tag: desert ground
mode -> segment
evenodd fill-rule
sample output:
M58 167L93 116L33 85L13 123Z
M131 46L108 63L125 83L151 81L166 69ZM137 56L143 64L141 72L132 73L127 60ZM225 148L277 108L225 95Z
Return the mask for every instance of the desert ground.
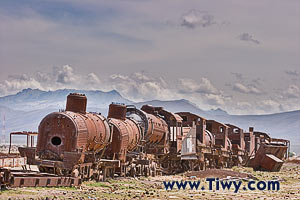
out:
M6 200L25 199L47 200L54 199L135 199L265 199L300 199L300 163L285 163L279 172L268 172L254 171L250 168L242 167L235 167L231 169L219 170L211 170L200 172L183 174L171 176L124 178L119 178L102 182L84 182L80 187L34 188L9 188L0 192L0 199ZM208 177L218 178L221 180L241 180L243 185L252 180L258 181L263 180L263 181L278 180L280 183L280 188L278 191L256 190L252 191L248 190L247 191L241 190L235 193L233 189L227 190L200 190L191 190L188 186L186 190L178 190L175 186L174 190L166 190L162 181L196 181L200 180L207 189L208 183L204 179Z

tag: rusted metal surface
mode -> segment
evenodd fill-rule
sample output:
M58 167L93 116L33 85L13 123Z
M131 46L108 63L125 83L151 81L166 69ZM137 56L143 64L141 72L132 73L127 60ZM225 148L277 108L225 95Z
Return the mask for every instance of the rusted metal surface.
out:
M11 132L10 135L9 153L11 152L12 140L12 136L26 136L27 138L27 147L34 147L35 143L34 145L35 137L39 134L36 132L32 132L24 131L22 132Z
M122 104L113 103L109 105L108 117L106 118L112 118L124 120L126 119L126 106L123 104Z
M79 186L82 182L80 178L68 177L64 177L58 176L51 174L41 173L34 171L13 170L5 169L0 169L0 184L3 185L11 187L54 187L63 186L67 187L74 186Z
M206 122L206 126L207 130L211 132L215 137L215 145L218 146L219 146L227 150L229 146L228 141L228 126L219 122L212 120L207 120Z
M197 159L196 152L196 127L194 124L190 129L188 133L185 138L184 138L182 142L181 155L181 159L184 160Z
M264 142L270 142L271 140L271 138L269 134L264 132L257 131L253 131L252 129L254 136L259 138Z
M210 147L215 144L215 139L213 134L207 130L205 130L204 144L206 147Z
M74 186L78 186L82 183L81 182L79 178L67 177L13 177L13 182L11 185L11 187L60 187L62 186L67 187Z
M243 129L231 124L225 124L229 127L228 130L228 138L230 141L232 145L232 157L231 155L232 163L230 164L235 165L240 165L243 163L243 159L245 159L248 155L248 154L245 149L245 138L244 134Z
M279 158L279 159L283 159L285 158L285 154L287 150L288 147L284 145L273 143L268 143L270 144L265 144L261 147L264 148L266 154L271 154Z
M250 164L248 164L256 170L276 171L279 171L283 163L283 159L286 153L288 147L283 145L273 144L261 143L261 144L253 159L250 160Z
M146 134L145 137L149 143L158 143L167 135L168 131L168 127L166 123L163 119L157 117L151 114L148 114L148 129Z
M164 138L165 138L168 132L168 126L166 122L162 119L152 114L150 114L143 110L136 109L135 107L130 107L132 108L127 108L127 113L129 117L133 114L137 115L139 118L137 122L141 124L143 131L144 129L144 140L148 143L153 144L157 144ZM157 113L157 111L151 110L147 107L147 111L151 112L152 113Z
M0 168L7 167L13 168L14 167L20 167L24 165L26 165L27 158L25 157L21 157L20 155L16 154L6 154L0 153Z
M67 111L77 112L84 113L86 112L87 103L87 99L85 95L83 94L74 93L70 93L67 97L66 110Z
M275 138L271 138L271 143L276 144L281 144L285 146L287 146L287 150L286 152L285 159L288 159L289 158L290 146L290 141L288 140Z
M230 140L233 146L233 150L238 151L245 151L245 141L243 129L240 128L234 125L230 124L225 124L229 127L228 130L228 137Z
M83 113L76 113L67 111L65 112L58 112L52 113L48 115L44 118L40 124L39 129L39 133L37 145L37 153L41 158L46 159L54 159L63 160L63 152L72 152L80 150L83 151L98 151L102 149L109 144L110 140L110 134L109 125L105 118L100 115L91 113L81 114Z
M261 162L261 168L268 171L276 171L276 172L280 171L281 168L284 162L282 160L271 154L265 154L265 156L263 158L263 162Z
M7 176L13 177L9 183L16 187L29 186L64 186L79 185L80 181L93 179L98 180L105 180L107 176L113 177L115 173L121 176L127 175L135 176L165 173L167 174L199 169L228 167L243 163L244 156L255 157L250 161L254 168L272 171L278 171L287 155L287 149L290 141L279 139L272 139L268 134L255 131L251 126L246 134L241 128L230 124L226 125L213 120L208 120L195 114L187 112L172 113L161 107L156 107L149 105L144 105L140 110L133 106L126 106L122 104L113 103L109 107L108 117L106 118L98 114L86 112L87 99L85 95L72 93L67 98L66 111L56 112L47 115L40 123L36 149L33 141L25 147L19 148L20 155L27 158L27 164L35 164L39 166L40 172L45 172L49 174L28 172L3 172L0 178L3 184L6 184ZM2 161L2 166L11 164L7 162ZM29 137L29 133L20 133Z
M171 142L167 140L170 133L169 126L166 121L159 116L158 117L159 112L163 110L163 108L161 107L154 107L149 105L145 105L143 106L142 106L141 110L145 112L147 121L146 120L147 125L147 129L145 129L145 135L144 140L146 141L146 145L147 153L157 154L158 155L162 155L168 153L170 149L168 147L168 142ZM176 121L176 120L175 116L172 121ZM173 135L174 136L173 140L175 140L175 132Z
M112 135L113 135L111 147L111 153L113 153L117 154L117 158L124 162L126 161L126 155L127 151L131 151L135 149L139 143L141 138L141 134L142 134L138 127L136 123L129 119L122 120L111 118L113 119L109 119L110 124L114 127L112 128L113 132Z
M153 107L155 111L156 109L157 111L157 115L164 120L167 124L168 128L167 137L164 137L163 146L164 144L164 152L167 152L176 154L180 152L182 147L182 141L185 136L186 138L186 135L183 130L182 123L183 119L179 115L172 112L168 111L161 107ZM147 105L145 106L152 107L148 105ZM145 107L144 105L142 108Z
M189 112L178 112L180 113L175 113L181 116L183 120L183 124L182 122L183 127L192 127L193 125L194 122L196 126L196 139L200 141L202 143L206 143L205 138L206 123L206 119L204 118Z
M251 156L255 154L255 140L254 129L253 127L249 127L249 132L245 132L244 134L245 142L245 149L247 153Z
M18 147L18 151L19 149L20 156L28 158L27 159L27 164L31 165L35 165L36 164L35 160L36 154L36 148L32 147Z
M85 95L75 94L70 94L67 100L66 111L52 113L46 116L41 122L39 126L39 131L37 145L36 149L24 148L26 149L19 149L22 154L26 154L29 159L30 163L37 164L41 172L48 172L60 175L70 175L74 173L87 179L93 175L89 172L93 169L91 168L92 164L98 174L101 169L98 169L98 162L103 154L104 149L111 143L111 134L110 127L105 117L104 117L99 114L85 112L87 99L86 99ZM88 165L83 170L83 165Z

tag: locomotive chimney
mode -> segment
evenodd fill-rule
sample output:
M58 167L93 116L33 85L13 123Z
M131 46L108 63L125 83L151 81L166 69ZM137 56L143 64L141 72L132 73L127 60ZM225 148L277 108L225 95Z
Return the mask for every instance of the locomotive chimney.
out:
M87 99L85 95L86 94L71 93L67 96L66 111L68 111L84 113L86 112L87 103Z
M114 118L124 120L126 119L126 112L127 110L125 105L123 104L119 104L113 103L109 105L108 118Z
M254 127L249 127L249 132L253 132L254 131Z

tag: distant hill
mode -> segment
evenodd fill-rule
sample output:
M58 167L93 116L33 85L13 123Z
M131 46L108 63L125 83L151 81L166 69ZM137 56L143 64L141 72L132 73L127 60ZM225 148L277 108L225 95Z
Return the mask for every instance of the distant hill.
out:
M225 116L229 114L225 111L219 108L215 109L212 109L205 112L215 116L217 115L220 116Z
M108 106L111 102L116 102L128 104L132 104L140 108L143 104L149 104L155 106L161 106L172 112L188 111L199 115L208 119L213 119L225 123L230 123L238 126L246 130L251 126L258 130L269 133L272 137L283 138L291 140L292 146L292 150L300 154L300 110L296 111L279 113L267 115L231 115L221 109L210 110L206 111L201 109L196 105L186 99L167 101L163 101L155 100L137 103L124 98L116 91L114 90L108 92L98 91L74 90L67 89L52 91L43 91L36 89L26 89L16 94L3 97L0 97L0 110L1 122L5 113L7 139L8 137L8 133L14 131L21 131L25 130L30 131L37 131L38 125L44 116L50 113L66 107L65 104L67 95L72 92L82 93L86 94L88 101L88 111L100 112L105 116L107 116ZM2 122L0 125L2 131Z

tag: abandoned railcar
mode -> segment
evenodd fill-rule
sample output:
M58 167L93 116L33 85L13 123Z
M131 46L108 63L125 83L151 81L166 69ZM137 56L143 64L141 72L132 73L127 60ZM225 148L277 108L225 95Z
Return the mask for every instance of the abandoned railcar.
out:
M279 170L283 162L287 157L287 151L289 144L287 140L271 138L268 134L256 131L250 126L248 133L234 125L221 123L214 120L208 120L195 114L187 112L173 113L162 108L144 104L139 110L136 106L113 103L109 106L108 116L105 117L98 113L86 112L87 98L82 94L72 93L67 96L66 110L49 114L41 122L39 126L38 138L36 147L19 148L20 154L26 158L28 164L38 165L40 172L46 172L55 176L72 177L59 179L62 185L72 185L71 181L79 185L79 180L104 180L108 176L143 176L167 174L173 174L186 171L202 170L208 168L215 168L230 167L236 165L249 165L256 169L260 169L274 171ZM35 176L37 186L42 184ZM267 159L269 162L260 162Z

